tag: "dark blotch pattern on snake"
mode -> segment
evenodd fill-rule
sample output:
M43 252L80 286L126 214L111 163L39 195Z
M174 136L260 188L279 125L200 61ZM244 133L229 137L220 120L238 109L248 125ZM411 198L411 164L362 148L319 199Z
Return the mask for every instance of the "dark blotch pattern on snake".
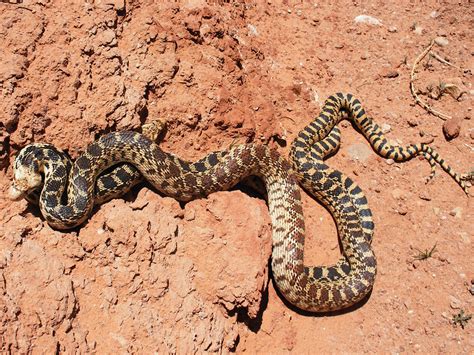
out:
M226 151L212 153L195 163L190 163L163 151L150 138L135 132L119 132L106 135L90 145L84 154L71 165L54 147L44 144L33 144L24 148L15 159L14 183L11 189L11 197L18 198L42 186L39 202L42 213L50 225L59 229L67 229L80 225L89 217L94 203L120 193L122 188L128 188L142 176L162 193L182 201L203 197L213 192L228 189L247 176L255 175L263 179L266 187L273 234L272 269L274 279L283 296L291 303L301 309L316 312L337 310L350 306L364 298L372 288L376 273L376 260L371 247L373 228L372 216L363 192L351 179L323 164L323 158L339 147L340 135L336 126L345 110L379 153L397 160L405 160L422 153L434 166L433 160L438 163L459 182L458 177L430 147L423 145L402 148L389 146L379 129L365 114L358 101L349 94L337 94L328 99L319 117L302 131L292 145L291 154L295 169L274 150L256 143L236 146ZM304 246L304 222L298 181L327 207L335 219L344 256L336 265L312 267L303 264Z

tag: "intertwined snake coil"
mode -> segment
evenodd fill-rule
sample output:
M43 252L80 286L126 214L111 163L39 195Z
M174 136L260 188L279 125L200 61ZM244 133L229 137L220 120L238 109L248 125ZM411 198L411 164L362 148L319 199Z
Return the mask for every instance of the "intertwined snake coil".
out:
M67 229L80 225L88 218L95 203L101 202L121 193L143 177L162 193L182 201L203 197L213 192L228 189L247 176L255 175L263 179L266 186L273 233L272 270L274 279L283 296L291 303L301 309L314 312L331 311L349 307L364 298L372 289L376 274L376 259L371 247L374 226L371 213L362 190L348 177L324 164L323 159L338 149L340 142L340 132L337 125L346 113L381 156L401 162L422 154L430 162L433 177L436 162L466 191L466 187L460 176L454 172L432 148L425 144L402 147L390 145L378 126L366 114L359 101L350 94L339 93L328 98L319 116L301 131L292 144L290 153L294 168L276 151L259 144L237 145L225 151L211 153L199 161L191 163L163 151L146 135L128 131L107 134L87 147L87 151L72 164L64 154L48 144L31 144L21 150L14 162L14 180L10 192L11 199L18 199L41 189L39 202L42 213L49 224L58 229ZM336 265L306 267L303 262L305 228L298 182L327 208L335 219L344 255Z

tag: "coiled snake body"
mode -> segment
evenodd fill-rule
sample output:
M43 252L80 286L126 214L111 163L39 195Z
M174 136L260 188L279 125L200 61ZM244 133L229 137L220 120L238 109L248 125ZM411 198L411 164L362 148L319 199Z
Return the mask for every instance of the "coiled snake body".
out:
M417 145L404 148L390 146L378 128L360 107L360 102L349 94L336 94L328 99L319 117L301 132L292 144L291 153L295 169L274 150L262 145L250 144L236 146L226 151L211 153L193 164L163 151L147 136L134 132L119 132L107 134L95 142L72 164L53 146L45 144L32 144L22 149L14 163L14 181L9 194L15 200L33 191L42 188L39 202L42 213L50 225L59 229L73 228L84 222L90 214L94 203L105 200L129 187L142 176L163 194L184 201L202 197L216 191L228 189L247 176L256 175L263 179L267 190L273 237L272 266L273 277L283 296L296 307L313 312L330 311L345 308L363 299L372 289L376 273L376 260L371 247L373 228L372 216L363 192L352 180L323 163L324 157L338 148L341 135L336 126L345 110L361 130L378 153L396 160L407 160L419 154L426 156L432 167L436 161L464 188L462 181L431 148L425 145ZM329 209L335 219L344 256L335 266L305 266L303 262L304 248L304 221L298 181ZM67 198L63 196L67 186Z

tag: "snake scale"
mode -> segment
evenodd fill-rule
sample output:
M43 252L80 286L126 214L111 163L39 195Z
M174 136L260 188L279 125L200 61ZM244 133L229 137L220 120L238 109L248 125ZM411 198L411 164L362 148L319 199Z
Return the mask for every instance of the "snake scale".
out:
M324 158L337 150L340 144L340 132L337 125L345 116L354 123L381 156L398 161L406 161L418 155L424 156L431 165L432 178L436 162L467 192L464 182L429 145L423 144L402 147L390 145L378 126L366 114L359 101L350 94L337 93L328 98L318 117L301 131L292 144L290 154L294 167L276 151L260 144L249 144L234 146L227 150L211 153L197 162L188 162L160 149L150 134L141 134L131 131L111 133L103 136L87 147L86 151L73 163L52 145L37 143L28 145L19 152L14 164L14 180L10 190L11 199L32 196L32 192L41 190L38 202L44 217L51 226L58 229L69 229L82 224L89 216L94 205L122 193L143 177L160 192L181 201L187 201L205 196L217 191L229 189L245 177L255 175L264 181L267 191L269 211L271 216L273 245L271 265L274 279L281 293L290 303L303 310L314 312L334 311L348 307L363 299L372 289L376 274L376 259L371 246L374 226L366 198L361 189L348 177L324 164ZM337 264L329 266L305 266L303 261L305 230L301 198L298 183L318 199L331 213L335 220L342 248L343 256Z

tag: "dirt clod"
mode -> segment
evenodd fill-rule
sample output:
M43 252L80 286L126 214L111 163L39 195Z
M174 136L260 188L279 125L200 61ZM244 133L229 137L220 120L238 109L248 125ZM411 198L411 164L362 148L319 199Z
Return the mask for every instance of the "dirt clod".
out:
M446 120L443 125L443 132L445 136L445 137L448 141L458 137L460 133L461 128L459 120L455 118L451 118Z

